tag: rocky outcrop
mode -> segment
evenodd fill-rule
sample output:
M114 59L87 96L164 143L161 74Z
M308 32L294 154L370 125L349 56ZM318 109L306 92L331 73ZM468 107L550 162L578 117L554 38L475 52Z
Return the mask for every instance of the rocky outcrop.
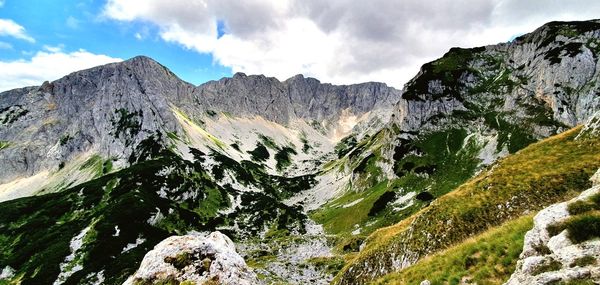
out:
M507 50L511 55L509 61L517 71L514 76L525 76L529 79L524 85L523 91L546 104L552 111L554 118L561 123L571 126L582 123L594 113L600 106L598 98L598 92L600 85L594 79L600 75L599 64L598 60L600 55L600 20L581 22L551 22L531 33L518 38L512 43L506 46Z
M257 277L252 270L248 268L242 257L236 252L234 243L226 236L218 232L214 232L205 237L198 235L172 236L159 243L154 249L147 253L136 273L126 281L124 285L143 284L165 284L169 281L174 282L187 282L194 284L252 285L258 283Z
M593 187L583 192L576 198L567 202L556 204L542 210L534 217L534 228L526 233L523 249L516 270L506 284L508 285L527 284L538 285L572 281L592 281L597 284L600 280L600 242L597 238L580 242L573 241L567 228L556 235L551 233L554 225L562 223L572 218L574 205L587 202L591 199L598 203L600 192L600 168L591 179L593 183ZM591 223L589 231L598 230ZM596 204L596 208L600 208L600 205Z
M582 123L600 108L600 83L596 80L600 75L600 20L580 22L551 22L530 33L518 38L511 42L469 49L453 48L440 59L423 65L419 73L405 85L401 101L397 105L399 125L405 130L412 131L426 128L435 129L441 118L465 116L482 118L482 114L525 129L537 139L565 130L561 126L571 127ZM477 128L492 124L489 120L483 123L477 123ZM541 116L548 118L540 121Z
M582 139L590 137L599 137L600 135L600 110L593 115L593 116L589 118L585 125L584 125L582 130L578 136L578 139Z

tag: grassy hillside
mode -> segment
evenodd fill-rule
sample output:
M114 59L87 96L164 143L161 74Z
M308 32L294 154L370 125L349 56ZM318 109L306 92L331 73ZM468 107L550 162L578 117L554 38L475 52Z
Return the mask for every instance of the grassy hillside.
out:
M462 241L471 236L479 234L512 219L517 218L529 211L536 211L548 205L571 197L589 186L589 178L600 166L600 142L599 138L575 139L581 128L579 127L529 146L513 155L504 159L453 191L436 200L414 215L393 226L377 230L367 239L365 248L338 275L334 282L338 284L353 284L366 282L385 274L415 263L421 258L449 247Z
M389 274L377 280L373 284L417 284L426 279L435 284L459 284L461 280L469 280L478 284L500 284L506 281L514 271L519 254L522 250L525 233L532 228L532 215L528 215L512 220L452 247L421 260L414 265L398 272Z

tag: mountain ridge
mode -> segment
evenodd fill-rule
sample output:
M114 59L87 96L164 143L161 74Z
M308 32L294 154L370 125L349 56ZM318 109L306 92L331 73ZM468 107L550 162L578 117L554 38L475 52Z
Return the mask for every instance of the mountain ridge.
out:
M0 108L5 118L16 112L21 112L22 118L7 119L0 127L0 140L9 142L12 147L4 149L4 162L12 166L0 176L0 183L23 175L30 176L44 169L54 169L63 162L73 159L78 154L94 148L106 157L118 156L124 158L129 157L133 148L149 135L159 132L164 136L168 133L184 134L172 110L173 106L182 111L192 119L201 121L206 117L213 117L219 113L232 114L243 117L261 116L268 120L287 126L292 120L305 120L331 130L338 122L342 109L348 109L348 114L360 116L372 110L377 100L389 101L400 95L395 91L361 90L362 85L342 86L326 85L325 90L320 90L318 81L296 77L286 83L260 76L235 76L194 86L181 80L164 66L148 57L139 56L122 62L109 64L72 73L58 80L35 87L11 90L0 94ZM316 89L311 101L317 99L318 103L291 99L307 81ZM32 154L27 161L14 158L21 155L13 152L15 147ZM34 139L44 144L25 148L21 147ZM392 97L369 98L366 94L384 93ZM31 124L47 126L50 130L28 129ZM62 149L70 142L81 150ZM50 144L57 149L54 157L46 157L51 153ZM296 116L296 109L303 109L301 116ZM348 99L363 96L357 101L348 101ZM67 133L64 138L52 134ZM365 107L352 108L364 103ZM32 123L43 119L45 123ZM223 98L232 99L226 103ZM291 94L284 97L286 91ZM124 131L127 139L123 138Z
M298 75L283 81L261 75L240 74L196 86L181 80L159 63L144 56L71 74L56 81L0 93L0 162L7 167L0 177L0 199L7 210L0 213L0 266L13 273L14 280L23 280L23 284L121 282L132 275L145 253L164 238L193 231L222 231L238 243L240 253L266 283L281 282L327 284L337 273L337 284L368 282L413 264L471 235L499 225L502 219L519 216L523 209L535 211L541 207L531 201L556 202L585 186L587 175L597 168L597 118L583 130L572 129L600 109L600 28L596 22L551 23L513 42L468 49L453 48L441 58L423 65L419 73L400 90L376 82L338 86ZM567 170L559 171L543 158L544 150L553 150L554 159L564 159ZM498 196L488 190L487 177L500 179ZM546 185L541 173L560 182L528 192L529 187ZM512 172L519 187L507 188L509 175L496 175ZM516 161L529 168L527 172L515 168ZM458 197L481 198L478 204ZM488 218L479 222L473 215Z

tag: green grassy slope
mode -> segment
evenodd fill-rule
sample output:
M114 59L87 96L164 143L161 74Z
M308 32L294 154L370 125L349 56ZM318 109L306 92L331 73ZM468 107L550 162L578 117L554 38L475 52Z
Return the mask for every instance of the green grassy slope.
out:
M459 242L475 234L481 233L506 221L520 216L524 211L535 211L555 202L564 200L589 186L589 178L600 166L600 140L596 138L574 140L581 128L577 128L564 133L531 145L513 155L501 160L495 165L448 194L436 200L427 207L396 225L378 230L367 239L365 248L341 271L336 280L336 284L353 284L365 282L399 268L402 264L409 265L426 255L436 252Z

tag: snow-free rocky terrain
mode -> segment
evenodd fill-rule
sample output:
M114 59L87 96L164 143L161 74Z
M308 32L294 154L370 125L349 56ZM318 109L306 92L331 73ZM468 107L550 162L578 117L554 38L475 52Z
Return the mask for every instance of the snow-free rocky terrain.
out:
M437 61L424 64L419 73L400 90L375 82L343 86L332 85L298 75L284 81L259 75L241 74L193 87L153 60L143 56L74 73L55 81L0 93L0 284L209 284L245 282L267 284L364 284L368 282L415 284L422 282L499 284L507 281L515 269L532 214L550 205L571 199L590 186L589 178L600 166L599 114L600 106L600 21L553 22L507 43L469 49L453 48ZM446 262L473 248L472 240L498 244L511 234L504 254L480 250L467 256L472 261L456 272ZM597 208L584 213L592 227L590 240L599 237ZM427 271L424 264L437 263L448 275ZM510 256L491 266L479 257ZM586 260L585 266L597 269L597 261Z

